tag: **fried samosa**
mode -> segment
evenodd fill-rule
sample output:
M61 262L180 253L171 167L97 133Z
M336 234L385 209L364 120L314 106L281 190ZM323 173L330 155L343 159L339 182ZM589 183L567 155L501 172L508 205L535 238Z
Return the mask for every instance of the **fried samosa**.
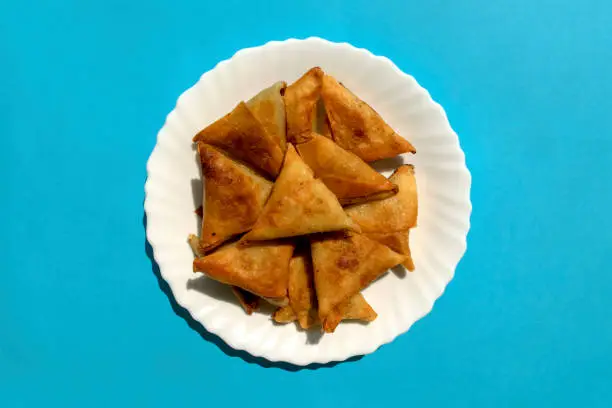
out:
M311 258L309 252L305 251L294 256L291 261L290 266L288 295L290 304L279 309L274 313L273 318L277 323L289 323L297 320L302 329L308 329L320 323L318 316ZM377 315L361 294L358 293L335 308L325 322L324 330L332 333L341 320L356 320L371 321L375 319Z
M198 147L202 168L204 187L204 210L200 240L200 250L204 253L208 252L232 237L238 234L248 231L255 223L272 189L273 183L267 180L243 164L233 160L217 149L211 146L200 142Z
M381 117L376 111L329 75L323 75L321 93L331 128L332 138L339 146L355 154L367 162L393 157L403 153L415 153L416 149L406 140L397 134Z
M239 303L247 314L250 315L259 308L259 298L256 296L236 286L231 286L232 292L237 299ZM191 233L188 239L190 246L196 257L200 257L204 256L200 249L199 238Z
M318 67L314 67L287 88L284 95L287 123L287 140L294 143L299 143L309 137L311 130L317 130L318 126L318 122L324 120L317 108L324 72Z
M284 153L286 149L286 122L285 105L283 97L287 84L282 80L263 90L252 98L246 104L253 114L256 119L260 122L265 130L279 145Z
M283 161L283 152L278 142L266 132L264 128L244 102L240 102L233 111L210 125L201 131L193 138L193 142L203 142L214 146L226 151L236 158L245 162L273 177L277 176Z
M402 165L392 174L389 180L398 186L399 190L397 194L386 199L359 204L345 208L346 213L360 226L363 233L385 233L406 231L416 225L418 211L417 188L413 165Z
M289 264L294 248L294 244L286 241L271 241L255 243L246 243L238 241L224 245L211 254L195 259L193 265L194 272L203 272L208 276L223 283L239 287L253 294L273 301L278 304L286 304L289 272Z
M304 329L310 328L318 322L316 311L316 302L312 272L312 262L308 251L300 251L300 253L295 254L290 263L288 290L289 304L277 311L274 315L274 320L280 323L286 323L297 320L300 326Z
M357 293L345 301L341 303L327 316L322 325L324 332L333 333L338 325L343 320L358 320L367 322L371 322L377 318L377 314L365 299L361 293Z
M331 140L313 132L309 140L296 146L301 157L304 161L313 171L316 177L322 181L336 196L342 205L352 204L372 200L385 198L393 195L398 191L398 187L375 170L354 154L343 149Z
M390 268L403 262L405 257L393 251L387 247L360 234L339 232L326 234L311 235L311 247L314 270L314 278L319 310L319 317L325 329L327 319L333 317L332 313L335 308L358 293ZM330 321L329 325L333 326Z
M365 236L387 246L394 251L405 256L406 258L402 264L410 271L414 271L415 267L413 262L409 245L409 231L399 231L401 232L381 233L364 233Z
M344 230L359 230L343 210L335 195L328 189L322 181L314 178L313 172L298 155L293 146L289 143L283 167L269 198L254 226L244 239L248 241L264 240L303 235L321 232Z

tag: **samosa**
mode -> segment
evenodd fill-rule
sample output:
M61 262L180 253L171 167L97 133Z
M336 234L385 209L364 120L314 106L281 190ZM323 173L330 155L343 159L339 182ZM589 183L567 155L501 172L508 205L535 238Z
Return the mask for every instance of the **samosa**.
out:
M350 152L345 150L329 139L313 132L309 140L296 146L301 157L304 161L313 171L316 177L320 179L337 197L342 205L352 204L372 200L380 199L392 196L398 191L398 187L371 167L357 156Z
M406 231L416 225L418 213L417 186L413 165L402 165L392 174L389 180L398 186L399 190L397 194L386 199L353 205L345 208L346 213L359 225L363 233L386 233Z
M369 304L361 293L357 293L345 301L341 303L328 314L322 325L324 331L328 333L333 333L340 322L344 320L356 320L370 322L376 319L378 315Z
M293 256L290 266L288 295L289 299L289 304L277 310L272 317L278 323L289 323L297 320L302 329L308 329L320 323L318 316L311 258L307 250ZM360 293L358 293L334 309L326 321L325 331L332 333L341 320L353 320L372 321L378 316Z
M414 271L415 267L413 261L409 245L409 231L399 231L401 232L381 233L364 233L365 236L387 246L394 251L405 256L406 258L402 264L410 271Z
M376 111L329 75L324 75L322 81L321 94L330 124L332 137L335 142L344 149L352 152L367 162L393 157L403 153L415 153L417 149L405 139L397 134L381 117Z
M204 210L200 240L200 247L202 252L208 252L232 237L238 234L248 231L255 223L272 189L272 183L243 164L233 160L223 153L212 146L202 143L198 143L198 148L202 169L204 188Z
M277 176L283 161L283 151L277 140L271 137L244 102L240 102L231 112L210 125L201 131L193 138L193 142L203 142L214 146L226 151L236 158L245 162L273 177Z
M259 298L256 296L236 286L231 286L232 292L245 312L249 315L251 314L259 308ZM191 233L188 239L188 241L193 252L196 257L201 257L205 255L200 248L199 238Z
M319 309L319 317L324 327L333 326L331 321L327 324L326 319L334 317L332 313L334 309L366 287L390 268L403 262L405 257L393 251L386 246L357 233L337 233L319 234L311 236L311 247L314 270L314 277Z
M312 264L309 252L302 248L299 252L294 255L290 262L289 278L288 283L288 292L289 304L276 311L273 317L278 323L287 323L297 320L300 326L304 329L310 328L318 322L318 318L316 312L316 300L312 272Z
M277 305L283 305L287 303L287 294L289 270L289 263L293 253L295 245L291 242L285 241L270 241L254 243L246 243L238 241L224 245L211 254L195 259L193 265L194 272L203 272L208 276L220 282L239 287L253 294L266 299Z
M262 125L265 130L279 145L284 153L286 149L286 122L285 105L283 97L287 85L284 81L280 81L263 90L245 103L254 116Z
M254 241L296 236L322 232L344 230L359 230L343 210L335 195L328 189L322 181L314 178L313 172L298 155L293 146L289 143L282 171L275 183L271 194L252 230L243 238L248 241Z
M287 128L287 140L293 143L299 143L308 138L312 130L317 130L319 121L325 120L321 113L321 106L319 103L321 86L324 73L319 67L314 67L307 72L285 90L284 97L286 110Z

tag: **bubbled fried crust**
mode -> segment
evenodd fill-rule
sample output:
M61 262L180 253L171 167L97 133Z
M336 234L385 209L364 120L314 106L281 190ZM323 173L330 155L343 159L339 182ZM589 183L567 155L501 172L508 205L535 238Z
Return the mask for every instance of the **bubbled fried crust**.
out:
M316 296L314 285L314 280L311 256L309 248L305 247L297 254L292 258L290 266L289 287L289 303L295 313L299 324L302 329L307 329L318 323Z
M277 176L283 161L283 152L277 141L269 135L244 102L240 102L233 111L221 118L198 133L194 138L194 142L204 142L226 151L236 158L245 162L273 177Z
M259 298L256 296L236 286L232 286L232 292L239 302L247 314L251 314L259 308ZM200 245L199 238L191 233L188 238L188 241L195 256L200 257L204 256L200 249Z
M309 140L296 146L302 159L313 171L316 177L320 179L336 196L342 205L352 204L360 202L389 197L395 194L398 190L397 186L383 176L354 154L343 149L331 140L313 132Z
M227 244L219 248L211 254L195 259L193 266L194 272L203 272L210 277L223 283L239 287L260 297L282 300L287 298L289 264L294 248L294 243L282 241L268 241L260 243L247 244L239 241Z
M311 237L311 247L313 260L315 284L318 301L320 318L323 322L334 308L366 287L390 268L403 262L404 257L385 246L360 234L354 233L329 233Z
M314 67L307 72L295 82L287 87L284 96L286 110L287 126L287 140L293 143L300 143L307 138L312 130L317 127L317 103L319 99L322 81L324 74L322 70L318 67Z
M322 325L324 331L328 333L334 332L339 323L343 320L358 320L368 322L375 320L377 318L377 314L365 299L361 293L357 293L334 308L326 317Z
M381 117L376 111L329 75L324 75L322 81L321 94L326 110L330 125L333 140L344 149L352 152L367 162L393 157L403 153L415 153L416 149L408 141L397 134Z
M389 180L398 186L399 191L396 195L382 200L368 202L351 206L345 208L346 213L361 227L362 232L367 233L385 233L405 231L416 226L418 211L418 204L416 179L414 173L414 167L411 165L401 165L393 174Z
M287 85L284 81L280 81L265 89L256 95L246 103L248 107L255 117L262 125L268 135L272 137L279 145L284 153L286 149L286 123L285 106L283 96Z
M204 143L198 143L198 149L200 156L204 184L204 210L200 240L200 248L203 253L208 252L233 236L248 231L255 223L272 189L272 183L256 173L245 165L233 160L217 149Z
M311 256L308 248L302 248L294 256L290 262L289 285L288 292L290 305L277 309L272 318L278 323L289 323L297 320L302 329L307 329L320 324L318 314ZM357 293L334 308L322 324L325 332L333 332L341 320L354 320L371 321L375 319L377 315L361 294Z
M315 179L312 171L299 156L293 146L289 143L283 168L274 186L272 193L253 228L243 239L250 241L264 240L304 235L320 232L352 229L359 230L345 213L335 195L319 180Z
M413 262L409 245L409 231L399 231L401 232L381 233L365 233L364 235L387 246L394 251L405 256L406 258L403 264L408 271L414 271L415 267Z

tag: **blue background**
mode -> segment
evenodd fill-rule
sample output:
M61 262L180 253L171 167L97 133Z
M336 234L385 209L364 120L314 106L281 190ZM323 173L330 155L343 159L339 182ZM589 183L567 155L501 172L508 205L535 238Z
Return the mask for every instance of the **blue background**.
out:
M612 402L612 274L610 266L612 190L612 4L609 0L395 1L260 2L151 0L146 2L62 0L46 1L14 0L0 5L0 274L0 405L8 407L154 407L274 404L294 407L375 405L447 407L563 406L610 407ZM143 223L145 166L159 128L181 92L194 83L201 74L242 47L261 45L269 40L315 35L351 43L389 57L403 70L415 76L445 108L465 150L473 178L473 214L467 254L458 267L457 274L432 313L391 344L366 357L329 367L293 371L236 354L177 315L146 253Z

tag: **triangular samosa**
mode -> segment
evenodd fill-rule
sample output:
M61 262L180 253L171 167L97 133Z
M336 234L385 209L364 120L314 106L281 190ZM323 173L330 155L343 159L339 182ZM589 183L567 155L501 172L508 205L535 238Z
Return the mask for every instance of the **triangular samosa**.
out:
M266 131L279 145L284 153L286 149L286 123L285 106L283 97L286 87L286 82L280 81L265 89L256 95L246 103L247 106Z
M312 271L312 264L310 254L304 250L299 253L295 254L290 263L288 290L289 304L277 311L274 315L274 319L280 323L285 323L297 320L303 329L309 328L318 322L316 311L316 301Z
M402 264L410 271L414 271L415 267L413 262L409 245L409 231L399 231L401 232L381 233L366 233L362 234L370 238L387 246L394 251L405 256L406 260Z
M335 142L343 148L352 152L367 162L393 157L403 153L415 153L416 149L406 140L397 134L381 117L376 111L329 75L324 75L322 82L321 95L326 109L331 128L332 137Z
M245 311L249 315L259 308L259 298L256 296L236 286L231 286L232 292L239 302L242 307ZM199 238L196 236L190 233L188 240L189 243L193 252L196 257L201 257L205 255L200 248Z
M300 78L288 87L285 91L284 97L286 109L287 127L287 140L294 143L300 143L305 136L307 138L312 130L316 130L318 120L323 120L318 111L318 104L322 81L324 74L322 70L318 67L314 67L307 72Z
M212 146L202 143L198 143L198 149L202 166L202 171L204 186L204 210L200 240L200 247L202 252L208 252L233 236L248 231L254 225L272 189L273 183L264 178L245 165L233 160Z
M359 230L346 214L335 196L325 185L322 181L315 179L312 171L301 159L293 146L289 143L283 167L269 198L252 230L245 236L244 240L264 240L303 235L321 232L344 230Z
M320 324L318 316L311 258L307 252L301 252L293 257L290 264L288 296L289 296L289 304L277 310L272 317L278 323L288 323L297 320L302 329L308 329L316 325ZM359 292L335 308L325 322L324 330L332 333L341 320L356 320L371 321L375 319L377 315Z
M338 198L343 205L384 198L394 195L398 190L397 186L375 170L354 154L343 149L331 140L313 132L309 140L296 146L301 157L304 161L314 172L315 176L323 182Z
M239 287L258 296L271 300L278 304L286 304L289 268L289 264L294 248L294 244L286 241L271 241L256 243L246 243L239 241L227 244L208 255L194 260L193 267L194 272L203 272L210 277L220 282Z
M311 246L314 269L314 277L319 309L319 317L325 327L327 319L336 307L366 287L390 268L403 262L405 257L393 251L387 247L360 234L353 233L347 234L341 233L322 234L311 237Z
M329 313L323 322L323 330L329 333L333 333L338 325L343 320L357 320L371 322L377 318L377 314L365 299L361 293L357 293L345 301L341 303Z
M233 111L210 125L201 131L193 138L194 142L203 142L214 146L226 151L235 157L274 177L278 174L283 160L283 151L275 139L267 133L263 126L255 117L244 102L240 102Z
M417 188L413 165L402 165L393 173L389 180L398 186L399 190L397 194L391 197L381 200L364 203L350 206L345 209L347 214L360 226L363 233L388 233L393 232L406 231L416 225L418 211Z

